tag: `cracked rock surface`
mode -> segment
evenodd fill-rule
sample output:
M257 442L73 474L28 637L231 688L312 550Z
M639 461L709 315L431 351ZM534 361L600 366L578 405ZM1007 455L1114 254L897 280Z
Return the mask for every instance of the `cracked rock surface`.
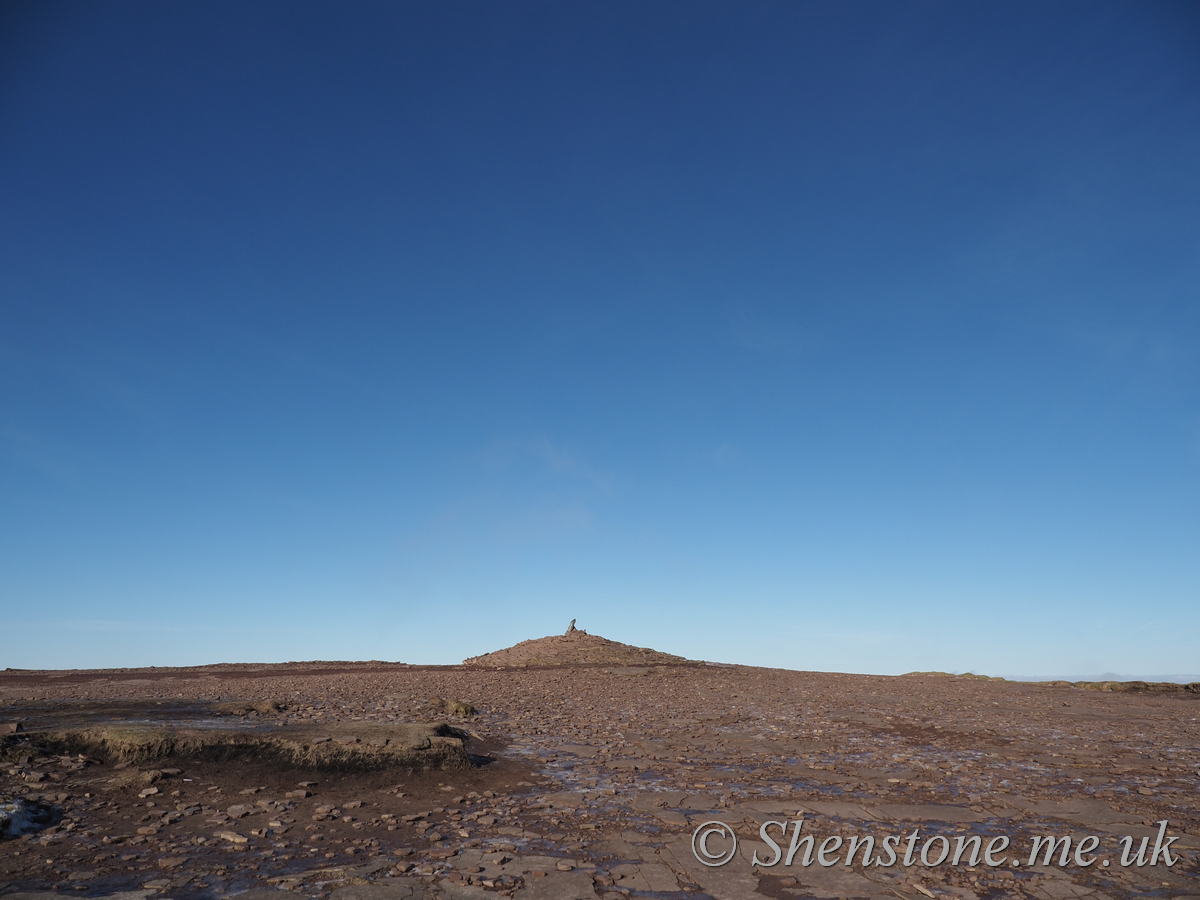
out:
M332 663L73 672L0 671L0 753L0 803L21 804L23 826L0 844L0 894L6 900L115 896L125 900L212 898L239 894L247 900L461 898L715 898L1067 898L1200 897L1200 695L1187 692L1121 692L938 676L857 676L677 662L615 654L590 664L420 667L380 663ZM800 819L813 836L1002 835L1025 847L1033 835L1098 835L1107 857L1119 836L1153 839L1167 819L1178 861L1171 867L988 866L751 866L772 855L758 837L761 824ZM725 822L740 836L736 857L723 867L704 867L691 852L692 830L709 819ZM241 736L233 744L199 740L134 752L126 742L82 739L104 733L223 731ZM461 756L434 759L414 736L457 743ZM255 738L309 749L287 754L254 751ZM476 715L447 716L446 709L473 709Z

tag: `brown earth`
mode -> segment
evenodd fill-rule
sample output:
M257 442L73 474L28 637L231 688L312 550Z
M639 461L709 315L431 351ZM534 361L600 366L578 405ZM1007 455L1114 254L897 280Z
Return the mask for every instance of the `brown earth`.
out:
M575 665L606 665L633 666L679 664L688 662L684 658L646 648L632 646L576 630L572 630L561 636L551 636L521 642L511 647L464 660L464 666L524 667Z
M590 636L547 639L510 656L527 664L418 667L385 663L316 663L72 672L0 672L0 724L20 722L22 731L1 735L0 801L21 799L50 825L0 844L0 896L23 900L33 891L80 898L132 891L120 900L191 900L270 888L260 900L305 896L349 900L515 897L519 900L831 898L1111 898L1200 896L1200 696L1192 692L1128 692L935 676L876 677L681 663L625 655L548 668L531 665L563 647L625 647ZM802 817L806 835L837 835L1010 835L1019 867L957 866L750 866L750 855L771 856L757 836L761 823ZM168 749L152 755L123 752L118 745L70 743L82 726L253 734L268 742L292 733L298 746L342 748L331 758ZM349 765L340 750L369 748L382 735L434 734L440 728L470 756L466 768L393 759L380 767ZM1025 864L1032 835L1096 835L1110 867ZM692 830L708 820L726 821L739 835L738 855L725 867L705 867L691 853ZM1167 819L1176 865L1121 866L1118 837L1153 838ZM476 716L446 716L456 700L476 708Z

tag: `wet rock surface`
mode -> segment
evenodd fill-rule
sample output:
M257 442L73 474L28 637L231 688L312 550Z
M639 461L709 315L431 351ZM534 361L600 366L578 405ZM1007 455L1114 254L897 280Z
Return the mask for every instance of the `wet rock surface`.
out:
M22 725L0 736L0 801L42 811L43 822L0 843L0 892L6 900L119 895L124 900L208 898L240 894L248 900L314 897L354 900L425 898L722 898L955 897L1110 898L1199 896L1200 697L1194 692L1126 692L930 676L879 677L647 662L625 656L560 667L474 665L450 667L331 663L82 672L0 672L0 722ZM1180 860L1172 868L984 867L751 867L760 823L802 817L813 835L1007 834L1017 843L1034 834L1152 835L1168 819ZM66 735L132 726L190 734L206 730L271 737L293 733L299 746L337 745L329 757L187 751L165 743L153 754L69 739ZM344 764L380 736L443 728L462 746L470 765L441 767L394 762L376 767ZM720 869L699 865L690 847L693 828L712 818L731 824L741 837L737 859Z

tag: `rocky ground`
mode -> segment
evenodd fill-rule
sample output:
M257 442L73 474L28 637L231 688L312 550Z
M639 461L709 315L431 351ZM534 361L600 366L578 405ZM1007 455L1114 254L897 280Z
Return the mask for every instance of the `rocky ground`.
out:
M931 675L875 677L686 663L637 665L645 656L610 656L614 664L528 665L555 648L541 644L506 666L416 667L379 663L0 673L0 733L3 748L0 800L23 816L27 832L0 842L0 896L24 900L32 894L146 900L210 898L252 891L244 900L282 900L290 895L352 900L515 897L521 900L660 898L1040 898L1200 897L1200 693L1111 692ZM806 835L834 835L1011 836L1020 866L778 866L751 866L750 856L771 857L757 837L761 822L802 818ZM79 743L78 735L100 720L168 733L181 723L273 740L294 732L296 745L334 748L334 756L317 758L214 749L218 744ZM1109 868L1025 864L1029 838L1042 835L1099 835ZM703 866L691 851L694 828L714 818L732 826L741 841L735 858L722 867ZM1176 865L1121 866L1114 851L1118 836L1155 839L1167 819ZM424 766L419 742L406 744L408 756L374 760L381 735L403 724L407 734L446 734L443 753Z
M635 665L640 666L685 663L689 660L651 649L632 646L574 629L574 619L571 628L565 635L547 637L521 642L511 647L464 660L464 665L490 667L513 667L583 665L599 664L624 666Z

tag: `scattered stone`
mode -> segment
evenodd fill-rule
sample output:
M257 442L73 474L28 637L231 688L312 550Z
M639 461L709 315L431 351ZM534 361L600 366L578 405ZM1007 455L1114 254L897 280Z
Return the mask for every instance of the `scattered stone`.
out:
M112 688L47 677L37 690L61 698L11 710L37 724L0 767L0 782L48 811L39 832L0 846L0 891L37 884L93 896L99 887L158 885L160 899L183 896L225 897L250 884L288 887L260 900L335 894L342 899L553 900L662 896L740 900L756 896L852 897L923 896L906 872L817 866L783 875L749 867L759 824L804 816L811 833L1006 833L1021 845L1034 833L1153 837L1165 817L1190 868L1154 871L920 871L926 891L946 900L1016 896L1053 900L1189 896L1200 835L1200 814L1189 801L1200 784L1192 692L1105 691L949 676L870 677L653 661L603 661L601 640L577 631L562 641L587 660L554 668L412 667L389 664L319 664L113 675ZM394 773L355 768L356 753L390 754L433 695L487 697L467 732L415 732L423 741L448 736L495 762L432 773L396 763ZM298 777L287 756L224 754L225 744L193 745L185 722L200 711L204 729L318 748L330 797L309 805L312 782L287 792ZM712 818L733 823L740 835L738 862L716 870L698 865L688 843L695 824ZM288 723L211 718L213 688L234 696L286 698ZM72 697L82 683L109 694L95 704ZM135 725L132 731L103 730L100 714ZM50 733L79 736L79 744L39 743ZM116 744L85 743L104 731ZM152 779L159 793L137 797Z

